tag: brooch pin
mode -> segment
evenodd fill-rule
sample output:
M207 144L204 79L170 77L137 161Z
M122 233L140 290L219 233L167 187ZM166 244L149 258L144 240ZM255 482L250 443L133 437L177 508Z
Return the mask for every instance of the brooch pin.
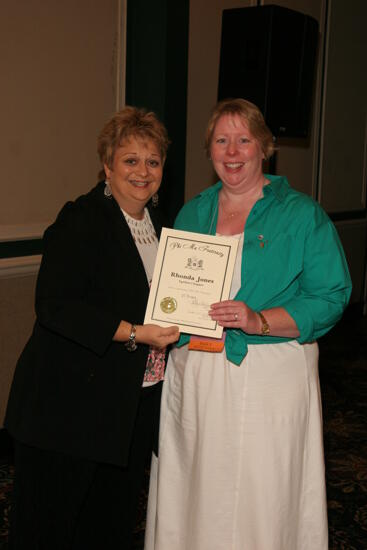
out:
M258 237L257 237L260 242L259 243L260 247L263 248L264 248L265 244L269 241L265 240L264 239L264 235L260 234L259 233Z

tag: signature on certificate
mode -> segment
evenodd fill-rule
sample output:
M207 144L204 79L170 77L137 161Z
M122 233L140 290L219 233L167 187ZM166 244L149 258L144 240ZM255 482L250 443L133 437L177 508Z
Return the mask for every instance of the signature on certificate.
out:
M200 301L198 298L198 296L187 293L183 293L182 296L182 298L186 300L192 305L194 305L204 307L209 309L209 305L208 302L204 301Z

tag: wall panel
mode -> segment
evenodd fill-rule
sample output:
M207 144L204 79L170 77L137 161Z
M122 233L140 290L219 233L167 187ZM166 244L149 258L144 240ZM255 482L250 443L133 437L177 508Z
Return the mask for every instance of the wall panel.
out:
M366 172L367 84L366 60L367 56L367 41L365 29L367 18L367 3L363 0L348 2L341 0L331 0L329 8L329 26L327 60L325 78L325 93L320 174L320 202L328 212L342 212L357 211L366 208Z
M34 293L36 277L36 273L23 276L0 278L0 428L3 424L3 419L8 398L8 394L14 371L17 360L27 340L31 333L34 320Z
M1 2L0 32L1 68L2 73L0 155L2 170L0 212L0 239L2 226L12 227L23 226L34 234L34 228L52 221L64 202L86 191L97 181L98 163L96 151L97 134L108 116L116 109L116 66L118 43L118 0L65 0L61 3L55 0L9 1Z

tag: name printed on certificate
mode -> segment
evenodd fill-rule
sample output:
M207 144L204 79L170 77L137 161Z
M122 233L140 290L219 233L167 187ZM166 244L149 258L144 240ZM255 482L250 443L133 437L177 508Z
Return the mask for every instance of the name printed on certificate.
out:
M208 314L211 304L228 299L232 280L238 244L238 240L230 237L214 236L178 230L163 228L161 235L144 323L151 323L163 326L177 325L181 332L209 337L218 338L222 336L223 328L210 318Z

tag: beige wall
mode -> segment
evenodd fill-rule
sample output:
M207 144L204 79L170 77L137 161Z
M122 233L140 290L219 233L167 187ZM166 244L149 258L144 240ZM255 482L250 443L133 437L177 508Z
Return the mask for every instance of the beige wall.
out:
M104 122L123 102L124 60L122 56L125 0L21 0L17 1L5 0L1 2L0 33L1 65L1 112L0 157L2 170L0 212L0 241L40 237L46 225L53 220L64 203L91 188L96 183L99 166L96 151L96 137ZM34 289L39 257L0 260L0 427L3 420L10 384L17 359L30 334L34 318Z
M342 0L334 0L330 3L329 18L329 30L325 77L324 114L322 128L322 141L320 175L320 201L327 210L332 212L357 211L366 207L366 196L367 98L367 44L365 27L367 20L367 1L359 0L347 3Z
M99 164L96 152L96 137L104 121L116 108L116 73L118 42L118 0L62 0L48 0L16 1L4 0L1 4L0 30L2 83L1 88L1 115L0 154L3 190L0 205L0 236L15 233L21 225L25 233L52 221L64 202L79 195L96 183Z
M0 329L1 333L0 344L0 427L2 423L7 402L9 389L13 375L14 367L28 337L30 336L34 319L34 291L36 274L29 274L31 275L2 278L0 278Z

